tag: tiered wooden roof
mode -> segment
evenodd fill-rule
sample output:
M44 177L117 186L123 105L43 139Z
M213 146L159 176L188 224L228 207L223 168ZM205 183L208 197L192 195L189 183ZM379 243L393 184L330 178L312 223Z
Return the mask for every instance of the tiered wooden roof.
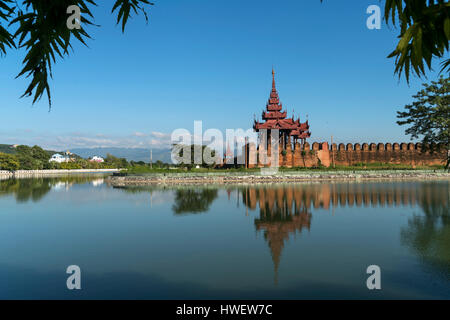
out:
M275 129L286 132L289 136L293 136L294 138L305 139L310 137L309 126L308 121L301 123L299 118L295 120L294 116L291 118L287 118L287 112L282 110L283 109L282 104L280 101L275 82L275 73L272 69L272 75L273 79L272 84L272 88L268 102L266 106L266 110L262 112L262 118L265 122L259 122L255 120L253 128L257 132L264 129L268 130Z

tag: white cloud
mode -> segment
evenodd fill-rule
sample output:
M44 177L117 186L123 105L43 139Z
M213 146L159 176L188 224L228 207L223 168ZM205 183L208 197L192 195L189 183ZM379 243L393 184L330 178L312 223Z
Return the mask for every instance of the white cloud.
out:
M160 132L153 131L152 133L152 137L153 136L157 138L170 138L171 134L168 134Z
M135 132L134 131L133 136L138 137L147 137L148 135L148 134L140 132Z
M170 134L158 132L153 132L149 134L138 132L126 135L111 135L100 133L87 134L78 132L74 132L63 134L58 134L30 132L22 130L16 131L12 134L0 133L0 143L13 144L39 145L47 149L58 150L64 150L72 148L116 147L133 148L171 148L170 138Z
M147 133L138 131L132 132L122 135L115 135L98 132L89 133L75 132L70 132L63 134L55 134L47 132L38 132L18 129L8 133L0 131L0 143L15 144L38 145L51 150L64 150L76 148L116 147L127 148L139 148L170 149L176 141L172 142L172 132L168 133L155 131ZM189 144L195 141L201 141L203 137L187 132L182 137L185 142ZM238 136L236 140L241 144L245 141L243 137ZM211 141L202 141L207 144Z

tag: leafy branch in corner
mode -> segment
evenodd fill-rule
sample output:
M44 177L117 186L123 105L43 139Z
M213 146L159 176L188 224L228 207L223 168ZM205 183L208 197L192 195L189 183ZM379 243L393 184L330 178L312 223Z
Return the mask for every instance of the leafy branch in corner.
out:
M387 57L395 59L395 72L400 78L403 73L409 84L410 74L416 74L419 78L425 75L426 68L431 71L433 59L444 59L441 65L441 72L450 72L450 59L448 58L450 34L450 3L445 0L385 0L384 17L386 24L399 25L400 32L398 36L399 40L395 48Z
M25 49L26 55L22 62L23 67L17 77L32 78L22 97L33 97L33 104L46 94L51 108L51 90L48 82L52 75L52 66L58 58L63 58L69 55L69 50L73 50L72 45L75 39L87 46L86 40L91 38L84 27L94 25L93 21L94 17L88 7L97 5L95 0L22 0L20 7L17 1L9 0L0 0L0 55L6 55L8 49ZM148 23L147 7L155 4L146 0L116 0L112 9L112 13L117 12L117 24L122 23L122 33L133 11L136 15L142 13ZM67 8L73 5L80 7L81 17L80 29L68 29L67 24Z

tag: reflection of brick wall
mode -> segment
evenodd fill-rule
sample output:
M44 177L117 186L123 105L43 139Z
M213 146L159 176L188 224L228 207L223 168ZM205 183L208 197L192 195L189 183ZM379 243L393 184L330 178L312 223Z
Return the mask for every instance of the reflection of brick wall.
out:
M296 212L300 212L302 208L309 208L313 207L316 209L322 208L327 209L338 206L381 206L416 205L423 206L431 203L444 208L448 207L448 188L443 188L437 185L424 183L421 188L405 188L401 185L392 185L388 188L381 188L375 184L346 183L344 184L317 184L281 186L267 188L251 186L242 190L244 203L248 207L253 210L258 208L263 209L272 213L275 208L280 208L287 209L289 215Z
M447 154L446 148L441 148L439 152L422 152L420 143L415 144L411 143L395 143L377 144L373 143L369 144L365 143L361 144L333 144L330 148L327 142L323 143L314 143L311 147L308 142L302 147L297 143L293 151L289 145L284 153L280 149L279 160L280 166L287 167L314 167L320 164L327 167L333 164L344 166L354 165L358 163L382 163L403 164L415 166L428 165L444 165L446 160ZM249 167L261 167L265 166L261 162L257 162L258 156L258 151L254 145L250 145L248 149L248 154L247 159L251 159Z

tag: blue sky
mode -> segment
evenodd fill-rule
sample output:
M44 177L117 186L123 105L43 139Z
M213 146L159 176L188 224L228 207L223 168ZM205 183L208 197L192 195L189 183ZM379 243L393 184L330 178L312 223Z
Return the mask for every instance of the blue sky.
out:
M397 30L383 24L381 30L369 30L366 26L368 5L381 4L376 0L318 1L270 0L158 0L149 12L150 21L147 26L143 17L131 18L124 35L110 12L113 0L106 0L93 10L95 22L102 26L87 28L93 39L88 42L89 48L76 44L72 55L56 64L52 83L53 107L50 113L45 99L33 106L29 98L19 98L28 84L26 79L15 79L25 52L10 51L6 57L0 59L1 116L0 143L23 143L61 149L77 147L118 146L139 147L164 146L170 133L177 128L193 129L193 120L203 120L203 129L251 128L254 115L260 116L271 88L271 67L275 66L277 86L283 104L290 117L293 108L303 121L308 113L312 135L310 141L329 141L332 134L336 142L394 142L409 141L402 127L396 126L396 112L409 102L425 80L413 78L409 86L395 75L393 61L385 57L395 48ZM428 72L429 81L437 78L437 72Z

